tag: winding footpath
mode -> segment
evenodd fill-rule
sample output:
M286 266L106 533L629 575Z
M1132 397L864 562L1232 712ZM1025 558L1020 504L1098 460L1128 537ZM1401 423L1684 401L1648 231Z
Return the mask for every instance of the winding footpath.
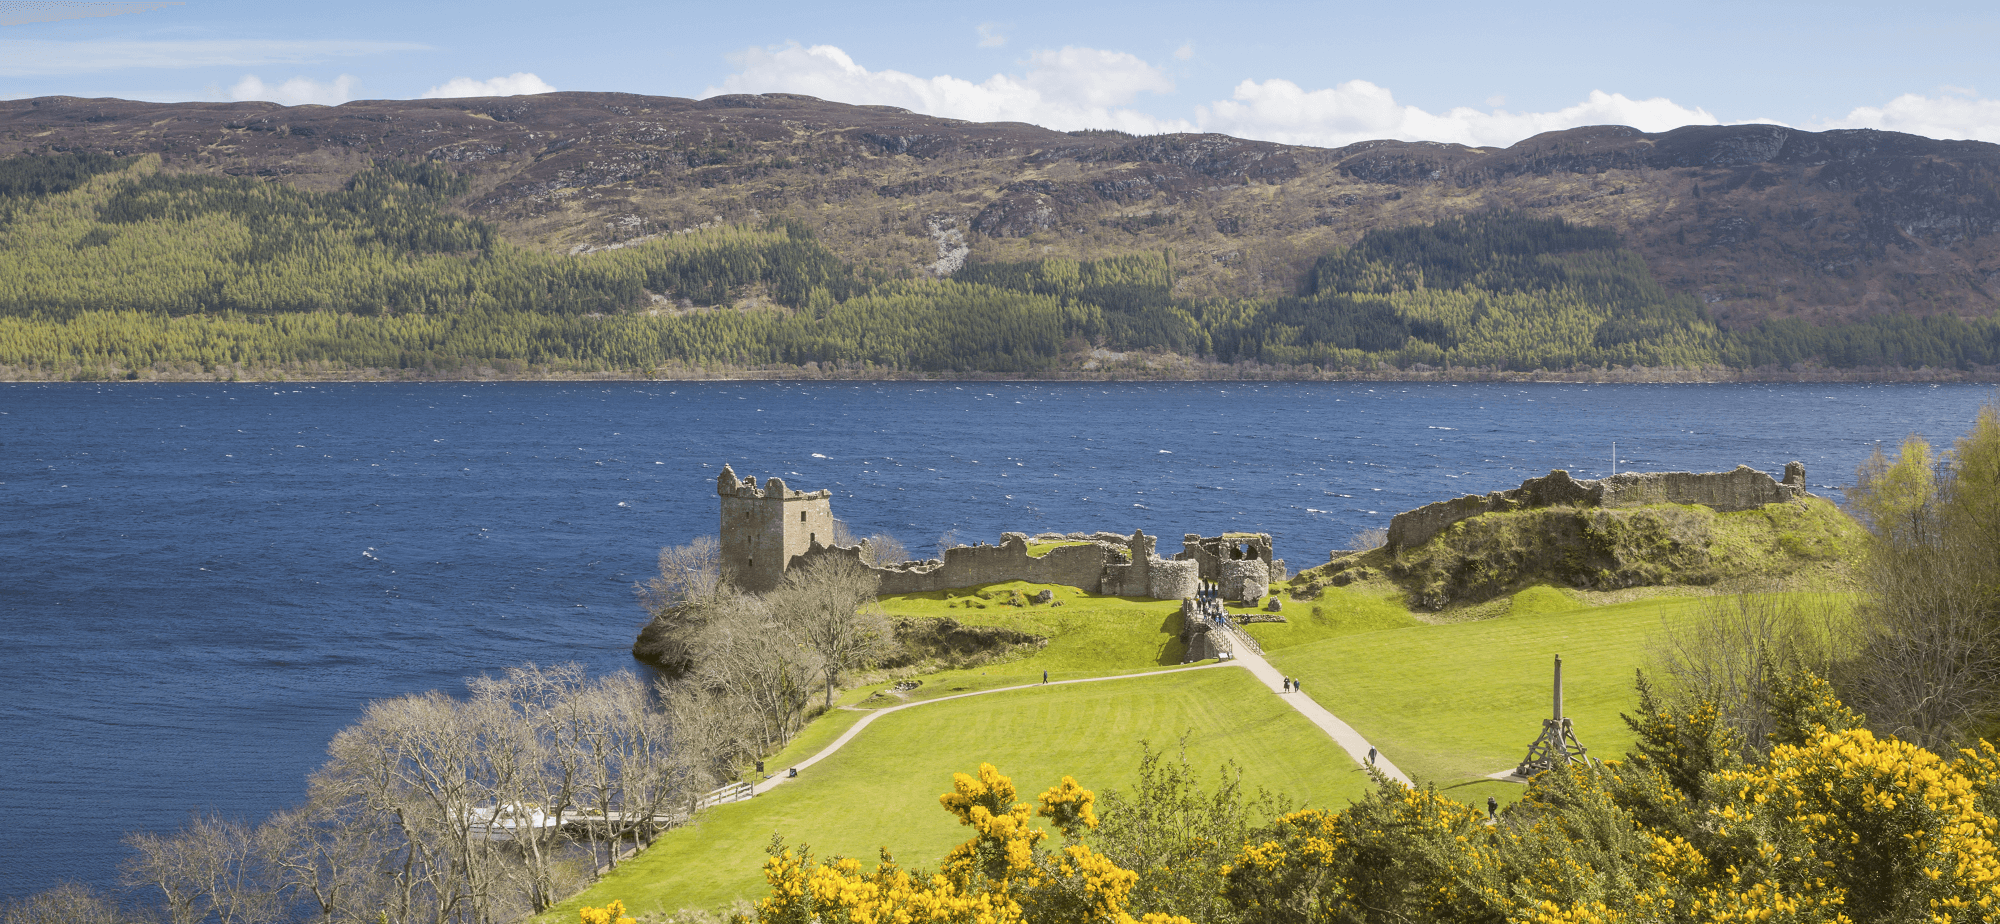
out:
M883 716L904 710L969 697L1070 684L1106 682L1234 666L1246 668L1275 695L1281 695L1289 705L1327 734L1359 765L1367 765L1372 746L1352 728L1302 692L1282 692L1283 676L1260 654L1240 644L1232 660L1196 666L1140 673L1026 684L958 694L871 711L825 748L790 768L802 771L833 755L870 724ZM1411 786L1411 780L1385 757L1377 753L1373 765L1390 778ZM781 771L754 785L753 792L759 796L786 782L790 777Z
M1350 726L1301 691L1286 693L1282 691L1284 677L1258 652L1252 650L1246 645L1238 645L1231 662L1246 668L1265 685L1283 697L1298 712L1321 729L1347 752L1357 765L1368 766L1370 753L1374 752L1373 765L1387 776L1406 785L1413 785L1412 781L1386 757L1375 751L1371 744Z

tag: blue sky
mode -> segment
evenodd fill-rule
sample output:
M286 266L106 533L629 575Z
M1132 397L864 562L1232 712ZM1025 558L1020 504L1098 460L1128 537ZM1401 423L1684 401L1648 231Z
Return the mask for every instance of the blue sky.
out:
M2000 142L2000 4L1756 3L1603 4L1547 3L1524 8L1492 3L935 3L286 3L198 0L181 3L0 1L0 97L107 96L161 101L267 99L288 104L565 90L604 90L687 97L782 90L859 103L886 103L958 119L1030 121L1056 128L1111 127L1141 132L1207 130L1281 141L1330 145L1381 137L1504 145L1542 130L1614 122L1656 131L1691 123L1773 121L1805 128L1870 127Z

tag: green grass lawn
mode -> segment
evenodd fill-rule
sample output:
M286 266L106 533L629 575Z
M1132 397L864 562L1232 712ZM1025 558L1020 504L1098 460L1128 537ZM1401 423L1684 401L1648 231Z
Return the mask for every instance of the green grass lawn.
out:
M1051 639L1043 650L1016 661L924 676L925 688L983 682L985 686L966 686L966 691L1040 680L1043 669L1050 672L1050 679L1071 679L1178 666L1185 651L1180 635L1179 602L1139 597L1092 596L1070 586L1007 582L949 591L887 596L879 601L886 614L899 617L948 618L965 625L1003 627ZM1001 602L1015 593L1024 598L1046 588L1063 605L1039 604L1016 607Z
M1408 611L1396 593L1343 588L1326 588L1317 599L1309 601L1285 601L1283 612L1285 623L1253 623L1246 627L1266 653L1353 634L1422 625ZM1250 612L1250 607L1228 606L1231 612Z
M1027 551L1030 557L1039 558L1058 548L1093 544L1091 540L1070 540L1036 541L1031 540L1027 544Z
M1246 789L1266 788L1303 804L1338 807L1365 791L1366 780L1337 746L1244 671L1225 667L1182 674L1068 685L992 694L907 710L880 718L835 755L763 797L710 810L694 825L670 833L603 881L550 913L547 920L572 921L577 907L622 899L632 912L647 914L724 906L736 897L761 898L763 850L775 830L794 843L810 843L819 856L843 854L873 861L879 848L886 845L907 866L930 867L968 834L936 802L955 772L972 772L985 760L1010 776L1026 800L1071 774L1094 791L1130 785L1135 775L1141 739L1169 749L1187 732L1189 760L1208 777L1228 757L1244 767ZM782 755L806 756L796 745Z
M1582 605L1556 590L1538 586L1515 595L1507 616L1447 625L1422 625L1349 635L1269 652L1271 663L1299 679L1310 696L1351 725L1419 783L1433 782L1461 802L1482 802L1490 794L1509 802L1520 786L1482 780L1488 774L1511 768L1523 757L1550 713L1553 658L1559 653L1564 660L1565 708L1580 741L1598 758L1621 758L1632 742L1620 715L1635 708L1634 673L1650 664L1646 641L1661 631L1663 617L1702 605L1699 598L1665 597L1605 606Z
M620 899L640 915L725 906L734 899L761 897L763 849L775 831L825 857L839 853L871 860L886 845L907 866L928 867L967 835L935 801L956 773L993 761L1029 799L1067 774L1100 791L1131 784L1142 739L1167 748L1188 732L1190 761L1207 772L1231 756L1245 768L1247 789L1266 788L1300 804L1339 807L1366 790L1366 780L1335 744L1242 671L1226 667L1183 674L1026 689L939 703L882 717L839 753L763 797L710 810L695 825L669 833L639 857L544 919L567 922L579 907ZM1618 714L1634 708L1633 670L1649 665L1648 640L1660 632L1663 619L1704 605L1702 598L1668 595L1595 607L1553 587L1535 587L1481 606L1482 618L1433 626L1412 617L1390 587L1326 588L1316 601L1286 602L1286 622L1251 625L1275 667L1301 679L1312 697L1358 730L1410 775L1468 803L1518 798L1522 787L1484 779L1519 762L1549 712L1551 657L1564 656L1567 713L1594 756L1621 758L1632 740ZM1179 664L1177 602L1094 596L1066 587L1013 582L946 592L886 597L881 604L893 616L951 618L968 625L1001 626L1048 637L1048 646L1018 660L922 675L922 687L901 697L868 697L887 682L847 692L841 704L876 708L1041 681L1158 671ZM819 751L865 714L848 708L821 717L766 765L778 772ZM1006 605L1046 587L1065 605Z

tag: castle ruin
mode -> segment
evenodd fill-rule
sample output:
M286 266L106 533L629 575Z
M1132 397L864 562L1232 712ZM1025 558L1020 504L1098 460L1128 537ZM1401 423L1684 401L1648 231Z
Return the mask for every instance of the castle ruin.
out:
M746 591L765 592L778 586L787 571L824 555L848 557L876 574L881 594L921 593L1011 581L1064 585L1099 594L1177 600L1194 596L1205 579L1221 586L1225 598L1254 601L1267 594L1270 583L1286 578L1284 561L1274 558L1269 534L1185 535L1183 551L1170 560L1157 555L1156 538L1137 531L1128 536L1107 532L1037 537L1055 544L1039 555L1031 554L1026 533L1005 533L999 546L982 544L947 548L937 560L869 564L865 542L852 546L836 546L829 491L797 492L773 475L759 488L755 478L740 479L727 464L716 481L720 504L720 546L724 572Z
M1722 512L1736 512L1807 497L1803 462L1788 462L1782 482L1744 464L1727 473L1692 473L1688 472L1622 473L1599 479L1578 481L1559 468L1546 476L1526 480L1518 488L1436 502L1392 517L1386 543L1392 552L1417 547L1457 523L1485 513L1557 506L1621 508L1655 504L1700 505Z

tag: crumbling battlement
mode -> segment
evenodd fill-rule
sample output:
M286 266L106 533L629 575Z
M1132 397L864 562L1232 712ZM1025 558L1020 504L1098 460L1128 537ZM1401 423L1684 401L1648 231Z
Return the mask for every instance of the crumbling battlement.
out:
M1240 595L1227 576L1232 572L1231 563L1241 561L1262 561L1268 568L1261 585L1285 581L1289 576L1285 561L1275 557L1272 536L1262 533L1226 533L1220 536L1204 537L1189 533L1184 535L1183 550L1175 556L1176 560L1196 562L1199 569L1199 579L1222 585L1225 596L1229 599L1251 599Z
M957 546L944 551L943 558L869 567L880 579L878 594L922 593L1008 581L1067 585L1092 593L1174 599L1193 595L1198 585L1193 563L1162 560L1152 553L1157 539L1137 531L1130 537L1101 532L1089 540L1055 547L1038 557L1029 554L1028 537L1021 533L1005 533L999 545ZM839 555L863 562L862 546L841 548L817 544L792 564L795 568L820 555Z
M793 559L809 550L816 543L833 541L834 523L830 510L830 490L807 492L790 490L782 479L772 475L760 490L754 477L740 480L731 467L725 464L715 483L720 501L720 547L723 571L741 588L759 593L776 588Z
M1782 482L1745 465L1724 473L1621 473L1604 479L1577 481L1564 470L1553 470L1549 475L1524 481L1519 488L1437 502L1396 515L1391 521L1386 542L1392 552L1421 545L1458 522L1485 513L1558 506L1599 507L1629 507L1653 504L1704 505L1720 512L1734 512L1806 497L1804 465L1797 461L1787 464Z

